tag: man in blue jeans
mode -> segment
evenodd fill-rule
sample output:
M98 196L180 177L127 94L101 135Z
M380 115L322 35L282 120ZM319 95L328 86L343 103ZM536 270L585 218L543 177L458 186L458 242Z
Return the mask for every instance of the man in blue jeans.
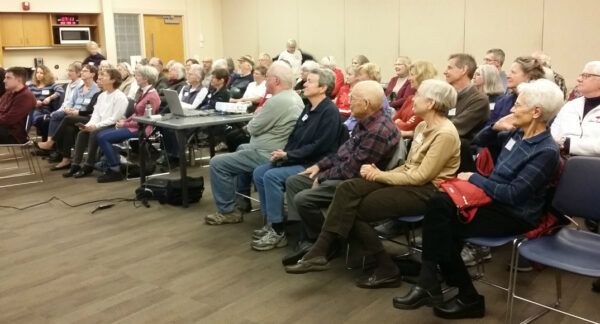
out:
M243 176L253 172L256 167L269 161L270 153L284 148L296 121L303 108L302 100L295 91L291 90L294 82L294 78L291 68L283 62L272 64L266 75L267 91L273 95L249 123L246 128L251 136L250 143L239 148L236 152L219 155L210 160L210 175L211 189L217 209L217 213L206 215L205 220L208 225L216 225L242 222L242 213L235 208L235 181L238 176Z
M335 84L335 75L330 69L317 69L310 71L304 84L304 93L309 102L300 115L284 149L271 152L270 162L257 167L253 174L255 183L258 190L262 212L266 215L267 223L264 227L253 232L254 241L250 244L252 248L259 251L264 251L287 245L284 226L283 211L285 181L290 176L299 173L320 160L324 156L337 151L339 138L347 130L342 124L341 116L337 107L329 98Z

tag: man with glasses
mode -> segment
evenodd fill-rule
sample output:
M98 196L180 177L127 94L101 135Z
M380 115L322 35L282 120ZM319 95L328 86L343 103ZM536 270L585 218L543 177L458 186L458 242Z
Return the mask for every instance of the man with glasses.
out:
M505 92L507 89L507 77L506 73L502 70L502 66L504 62L505 58L505 53L502 49L494 48L487 51L485 56L483 60L484 64L489 64L495 66L499 71L503 86Z
M566 103L559 112L551 127L551 133L561 150L561 154L566 157L573 155L591 156L600 157L600 61L591 61L586 64L582 72L577 79L577 88L582 96ZM598 232L598 223L586 220L586 224L590 230ZM593 283L592 289L597 292L600 292L600 278Z

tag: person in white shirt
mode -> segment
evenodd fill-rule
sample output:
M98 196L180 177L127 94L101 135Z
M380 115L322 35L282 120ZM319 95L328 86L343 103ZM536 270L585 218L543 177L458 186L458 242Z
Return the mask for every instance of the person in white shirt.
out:
M267 68L263 66L258 66L254 69L253 76L254 82L251 82L248 86L242 98L238 99L230 99L230 102L236 103L237 102L250 102L257 105L262 100L266 93L266 74Z
M283 60L289 63L292 69L295 78L297 79L300 74L300 67L302 63L302 55L301 51L297 47L297 42L293 39L289 39L286 44L286 51L282 51L278 56L278 60Z

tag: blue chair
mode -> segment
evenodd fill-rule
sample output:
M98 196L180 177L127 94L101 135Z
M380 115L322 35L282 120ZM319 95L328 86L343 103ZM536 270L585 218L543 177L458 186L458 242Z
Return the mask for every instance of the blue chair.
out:
M600 277L600 234L582 231L577 223L568 216L581 217L585 219L600 220L600 213L595 203L597 199L597 194L600 190L600 158L590 157L572 157L567 161L552 203L554 208L567 217L572 223L576 225L576 229L570 228L563 228L555 235L524 241L518 244L518 252L512 263L511 277L513 290L507 311L509 323L512 319L512 311L515 298L545 308L542 312L529 318L524 322L529 322L538 318L549 311L553 311L592 323L598 323L598 318L594 321L558 309L562 298L561 271L565 271L595 278ZM556 301L550 305L544 305L540 303L517 295L516 290L517 266L519 254L531 261L556 269ZM600 313L596 312L596 317Z

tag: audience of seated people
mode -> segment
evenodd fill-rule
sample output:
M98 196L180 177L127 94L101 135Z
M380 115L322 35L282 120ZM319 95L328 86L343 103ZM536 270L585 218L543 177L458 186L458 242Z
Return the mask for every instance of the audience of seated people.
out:
M324 56L320 62L321 67L329 69L333 71L336 77L335 82L335 86L330 96L330 99L335 99L337 96L341 87L344 85L344 76L342 71L336 67L336 62L334 56Z
M270 161L255 168L252 176L258 192L262 211L266 218L266 225L260 229L254 231L251 247L256 250L263 251L288 245L285 233L283 204L284 200L285 182L288 177L299 173L315 163L325 156L336 151L339 145L339 137L344 135L348 132L342 123L341 117L335 104L329 99L335 86L336 76L329 68L320 68L309 72L307 80L304 84L305 89L304 93L310 102L301 113L293 129L283 150L271 151Z
M345 180L360 177L361 165L372 164L381 169L385 168L394 155L397 145L401 139L398 129L382 109L382 103L385 96L382 88L378 81L368 80L357 83L352 90L350 102L352 115L357 121L356 126L349 139L341 145L335 154L330 154L297 175L293 175L287 179L285 185L289 219L300 219L302 224L301 238L295 251L285 256L281 263L285 265L294 265L309 249L317 238L323 225L324 219L321 209L328 208L336 192L336 188Z
M357 68L350 64L346 69L346 81L347 83L342 86L335 100L335 103L339 110L339 112L345 122L351 114L350 107L350 92L354 86L359 81L357 77Z
M379 66L373 63L366 63L359 66L357 70L357 77L358 81L363 81L370 80L378 82L381 82L381 71ZM384 92L382 105L383 111L386 116L391 117L395 111L389 106L389 102ZM345 124L350 132L352 131L357 123L357 121L354 116L350 116L345 122Z
M38 143L36 141L36 147L42 151L51 151L54 144L53 138L58 128L63 120L66 116L78 116L80 110L88 105L96 93L100 91L100 90L96 84L97 75L97 71L95 67L91 65L85 65L81 70L80 76L83 83L74 90L68 101L65 101L61 108L51 113L48 130L48 136L47 141Z
M123 119L128 105L128 98L118 88L121 82L121 74L117 69L109 68L99 73L98 82L104 91L99 95L90 120L84 124L75 124L80 129L76 136L75 149L72 159L69 153L70 149L60 141L69 141L69 136L60 137L56 136L57 146L63 152L63 157L60 163L56 167L70 165L69 171L63 174L63 177L70 177L79 178L87 176L93 172L98 148L97 136L102 130L114 128L116 123ZM87 149L87 159L83 163L83 155ZM140 79L137 83L141 86Z
M97 180L100 183L119 181L123 179L123 175L120 169L120 160L119 156L115 151L112 145L138 136L138 123L132 119L135 117L143 117L148 103L151 107L152 113L156 113L160 105L160 99L158 93L152 86L156 80L157 75L152 67L146 66L139 66L136 70L135 75L136 81L142 92L135 102L133 114L124 120L117 121L114 129L107 129L100 131L97 135L97 142L107 160L108 169L104 174L99 176ZM145 132L148 136L152 131L152 126L146 126ZM182 63L175 63L173 66L181 65L181 69L184 71Z
M405 100L401 108L397 110L392 119L396 125L398 127L403 138L408 137L413 137L413 131L422 120L422 117L416 115L413 109L414 101L414 94L423 81L434 78L438 73L432 63L424 61L418 61L409 66L409 77L407 83L407 85L412 89L408 92L412 93Z
M325 270L329 268L327 254L333 242L340 237L348 240L352 249L364 255L374 255L377 265L372 275L359 278L356 282L357 286L363 288L378 288L400 285L399 269L385 251L381 242L369 223L398 217L423 214L427 210L428 200L438 192L437 182L451 178L455 175L460 163L460 140L455 127L446 117L448 110L456 104L456 90L445 82L437 80L424 80L415 95L413 108L415 112L423 121L415 130L415 137L405 163L388 171L382 170L374 164L363 164L360 169L361 178L351 179L343 182L338 186L326 216L325 221L317 240L310 250L295 264L284 268L289 273L300 273Z
M557 167L559 152L566 158L572 155L600 156L596 138L600 131L594 120L600 108L600 61L588 62L577 80L577 90L582 96L562 106L566 88L563 77L550 68L550 58L541 51L515 59L507 76L501 69L506 55L501 49L490 49L479 68L471 55L461 53L450 55L444 74L447 82L432 80L437 73L432 63L399 56L395 64L395 73L383 92L379 67L362 55L355 56L346 71L346 83L332 56L323 56L320 67L315 61L302 61L296 42L290 39L275 64L266 53L259 54L257 67L249 54L238 58L238 73L233 72L233 59L204 59L201 66L196 59L188 59L185 65L170 60L165 77L161 60L155 56L132 72L128 63L119 63L117 71L98 52L97 44L88 43L90 65L70 64L68 71L69 82L62 91L48 67L38 65L29 90L25 84L26 72L19 68L8 68L4 83L8 92L0 98L0 144L25 143L27 113L43 141L35 143L43 155L57 146L49 161L56 164L50 170L70 169L62 176L79 178L92 174L98 145L106 157L108 169L97 182L122 181L119 157L112 144L138 136L138 124L131 118L144 115L147 102L155 113L161 103L160 88L177 90L183 109L214 109L217 102L248 102L265 105L245 127L236 127L235 140L227 143L232 152L214 157L210 163L210 181L217 212L204 217L209 226L242 222L245 201L236 199L236 192L249 196L253 177L266 223L252 233L251 248L261 251L287 246L284 194L288 205L288 219L301 219L299 246L281 260L289 274L328 270L330 255L338 239L349 240L353 255L374 257L377 266L371 274L358 278L356 285L363 288L398 287L401 273L385 251L371 224L405 215L424 214L422 268L416 285L405 296L393 298L395 308L412 309L425 305L434 306L434 315L444 318L482 317L485 312L484 298L477 293L465 268L474 258L475 251L463 246L463 238L474 236L503 236L527 232L539 224L546 188ZM461 223L456 216L456 207L446 193L440 191L437 182L456 176L472 183L492 198L492 203L479 208L472 223ZM473 172L475 147L488 147L503 168L496 168L488 178ZM403 137L414 137L404 164L385 170ZM179 147L173 132L161 128L165 141L165 153L171 163L178 163ZM440 270L446 282L458 288L458 295L444 302L437 277ZM125 120L126 95L135 97L134 113ZM351 130L349 141L339 142ZM87 149L88 157L84 164L83 155ZM600 279L595 283L600 291Z
M36 127L37 135L42 137L43 141L47 141L50 114L55 111L61 106L64 93L64 89L55 82L55 77L49 68L43 65L39 65L35 70L29 88L36 98L37 100L36 107L30 114L30 119L27 132L32 125Z
M503 64L505 59L505 52L501 49L495 48L487 51L485 57L484 55L483 63L492 65L496 67L499 72L502 84L504 91L508 90L507 85L507 75L502 69Z
M496 67L489 64L484 64L479 66L478 66L474 74L472 81L473 86L478 90L488 96L488 100L490 104L490 110L493 110L495 105L496 100L505 92L502 85L502 81L499 73Z
M411 59L405 56L397 57L394 67L396 75L389 80L385 93L390 102L390 106L397 110L400 109L409 96L414 95L416 88L411 85L408 81L409 73L409 68L411 65Z
M236 179L238 183L237 191L244 194L249 195L250 191L250 183L248 179L256 167L269 161L270 153L284 148L295 123L303 108L302 100L292 88L294 80L292 69L286 64L282 62L274 62L267 72L267 91L273 95L259 111L246 127L251 137L249 144L241 145L236 152L219 155L212 158L210 162L210 177L211 189L217 209L217 213L206 215L205 220L208 225L216 225L242 222L242 213L235 208L236 192Z
M29 114L36 106L37 99L27 86L25 85L27 77L27 72L24 68L12 67L6 70L3 82L6 93L0 97L0 144L24 144L27 140L26 125L26 121Z
M502 148L496 167L488 177L469 172L458 174L458 178L469 182L482 189L493 201L489 204L479 207L471 221L466 223L457 217L457 207L447 193L437 193L429 202L423 225L423 247L421 268L418 281L405 296L393 298L394 306L401 309L414 309L424 305L434 306L434 314L440 318L452 319L484 317L485 311L484 297L478 294L460 254L464 238L504 236L523 234L537 227L540 222L545 200L546 189L559 165L559 150L546 126L547 122L555 116L563 103L563 94L556 84L548 80L542 79L519 85L518 89L519 95L511 113L481 131L475 139L480 146L494 145ZM447 284L458 288L458 294L452 298L444 301L438 277L438 268Z

